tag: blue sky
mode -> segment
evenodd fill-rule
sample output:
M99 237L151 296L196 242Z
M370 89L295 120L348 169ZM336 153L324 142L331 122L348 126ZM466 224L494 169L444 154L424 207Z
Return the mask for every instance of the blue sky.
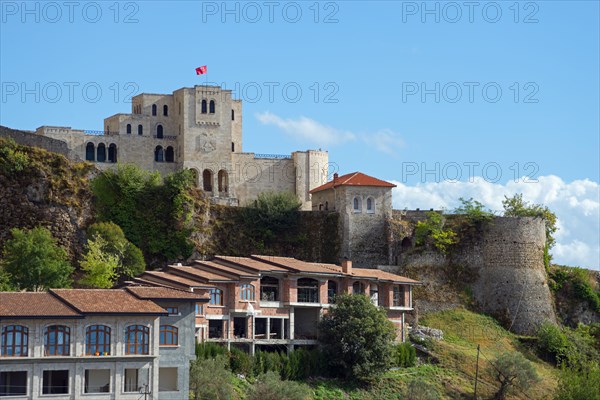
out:
M321 148L329 150L330 159L342 173L358 170L399 183L393 201L397 208L454 207L459 196L477 197L496 210L503 195L521 191L528 200L554 206L563 224L554 257L559 262L596 268L600 265L599 176L600 172L599 79L599 5L598 1L474 2L471 9L463 2L284 2L194 2L190 1L74 2L71 9L62 2L2 2L0 32L1 125L29 130L45 124L101 130L103 117L131 110L126 96L133 92L169 93L178 88L208 82L223 84L244 101L244 151L285 154L298 149ZM195 76L194 67L208 65L208 77Z

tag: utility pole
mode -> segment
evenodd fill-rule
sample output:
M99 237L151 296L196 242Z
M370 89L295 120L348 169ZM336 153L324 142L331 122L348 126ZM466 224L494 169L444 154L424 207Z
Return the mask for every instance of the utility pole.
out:
M477 400L477 392L478 374L478 364L480 352L480 345L478 344L477 348L477 352L476 371L475 381L474 390L474 400Z

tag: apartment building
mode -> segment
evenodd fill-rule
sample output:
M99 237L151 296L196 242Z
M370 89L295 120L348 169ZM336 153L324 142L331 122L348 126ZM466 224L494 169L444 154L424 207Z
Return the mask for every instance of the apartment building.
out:
M160 287L131 287L123 289L88 290L84 289L55 289L48 292L0 292L0 397L14 399L76 399L83 398L92 400L111 399L139 399L142 393L147 393L150 399L189 399L189 361L195 358L194 326L196 305L202 306L209 301L205 294Z
M372 302L386 310L389 318L397 328L397 340L403 341L405 334L405 313L413 312L412 297L412 287L421 283L411 279L377 269L353 268L351 261L345 261L341 265L306 262L292 258L254 255L250 257L217 256L208 261L196 261L189 265L172 265L161 271L148 271L134 280L134 284L155 285L192 291L207 290L210 295L208 304L197 304L195 322L197 342L212 341L244 348L252 354L258 348L274 348L292 350L296 347L316 345L318 340L318 321L334 302L335 296L342 293L356 293L369 296Z

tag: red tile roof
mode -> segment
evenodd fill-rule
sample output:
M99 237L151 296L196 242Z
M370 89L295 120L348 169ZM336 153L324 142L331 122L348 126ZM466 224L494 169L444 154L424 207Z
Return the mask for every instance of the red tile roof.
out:
M276 265L277 266L288 269L292 272L304 272L311 273L330 274L341 273L341 268L333 264L324 264L307 262L288 257L287 257L253 255L252 256L253 259Z
M171 288L147 286L130 286L125 288L125 289L134 294L138 298L146 300L178 301L201 302L208 301L210 296L197 292L192 292Z
M180 276L172 273L160 271L145 271L141 276L142 280L150 281L154 283L170 286L174 284L178 284L182 286L186 286L189 288L203 287L207 284L200 282L199 281Z
M265 263L251 258L245 257L223 256L216 256L213 260L219 263L223 261L243 267L254 271L261 272L286 272L289 270L275 265Z
M142 300L126 290L122 289L51 289L50 292L80 312L86 314L166 314L165 310L150 300Z
M61 318L84 317L72 308L50 293L44 292L0 292L0 318L9 318L13 317L26 318Z
M420 282L412 279L401 276L388 272L377 269L353 268L352 271L352 275L359 278L361 277L374 279L373 278L384 281L390 281L396 283L407 283L420 284Z
M244 278L258 279L260 277L254 272L247 272L247 270L216 263L212 261L202 261L196 260L194 266L195 267L204 271L214 272L216 268L217 273L223 272L234 276L239 279L243 277Z
M231 274L223 273L211 272L188 266L169 266L166 272L173 272L190 279L196 280L200 283L215 282L235 282L239 280L231 276Z
M355 172L340 176L328 182L309 191L309 193L313 193L332 188L342 186L365 186L388 187L396 187L396 185L373 177L359 172Z

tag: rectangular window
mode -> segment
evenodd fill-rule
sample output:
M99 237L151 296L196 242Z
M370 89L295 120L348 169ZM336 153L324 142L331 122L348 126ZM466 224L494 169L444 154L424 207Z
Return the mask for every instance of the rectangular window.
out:
M373 304L377 306L379 305L378 286L376 285L371 284L370 289L370 299L372 303Z
M196 303L195 307L195 311L196 315L204 315L203 305Z
M393 288L393 306L396 307L404 307L405 305L405 289L404 285L395 285Z
M69 370L47 370L43 371L42 394L69 394Z
M12 371L10 372L0 372L0 397L7 396L27 395L27 371Z
M171 315L177 315L179 314L178 307L166 307L167 312Z
M159 391L178 391L177 384L177 380L178 370L174 366L169 368L159 368Z
M125 369L124 372L124 392L138 392L139 390L138 377L138 369Z
M85 370L84 377L84 393L110 393L110 369L91 369L89 370Z

